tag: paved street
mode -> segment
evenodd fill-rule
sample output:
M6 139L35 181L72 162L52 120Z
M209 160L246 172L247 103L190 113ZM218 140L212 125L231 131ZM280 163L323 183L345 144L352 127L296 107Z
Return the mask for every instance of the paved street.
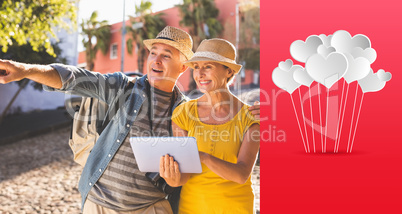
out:
M49 133L22 140L12 144L0 146L0 214L13 214L50 213L54 214L61 213L71 214L80 213L80 196L77 189L78 180L82 168L72 160L72 154L68 145L67 140L69 136L70 128L64 128ZM259 212L259 165L255 169L252 177L255 184L256 200L256 206Z
M64 128L53 132L22 140L18 142L0 147L0 213L8 214L25 213L80 213L80 196L77 189L78 179L82 167L72 161L72 156L67 141L69 134L69 128Z

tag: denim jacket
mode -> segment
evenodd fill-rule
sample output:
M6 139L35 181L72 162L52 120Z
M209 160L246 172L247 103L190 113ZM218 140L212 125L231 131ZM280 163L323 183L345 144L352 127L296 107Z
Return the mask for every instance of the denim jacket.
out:
M131 92L125 96L124 100L118 100L122 92L124 94L124 89L129 82L129 78L121 72L103 75L99 73L93 72L72 66L68 66L60 64L52 64L51 66L58 71L62 81L62 89L55 89L50 87L44 86L44 90L52 91L70 92L77 95L96 98L106 102L110 106L116 102L124 102L118 110L116 114L106 127L99 137L87 160L81 175L78 188L82 198L82 207L83 207L88 194L93 185L97 182L123 142L129 133L131 126L135 120L144 101L147 101L146 86L146 75L137 80ZM173 109L177 107L186 98L175 85L174 92L175 102Z

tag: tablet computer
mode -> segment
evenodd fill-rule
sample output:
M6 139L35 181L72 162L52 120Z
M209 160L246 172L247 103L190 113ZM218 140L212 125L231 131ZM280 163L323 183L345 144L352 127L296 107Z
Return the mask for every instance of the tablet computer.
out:
M159 172L160 157L168 154L174 158L174 160L178 162L180 171L182 173L201 173L202 171L196 140L194 137L130 137L130 143L136 159L138 167L141 172Z

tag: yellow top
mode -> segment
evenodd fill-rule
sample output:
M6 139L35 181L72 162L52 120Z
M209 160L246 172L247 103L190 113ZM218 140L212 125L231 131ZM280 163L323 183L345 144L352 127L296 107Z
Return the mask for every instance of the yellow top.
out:
M198 174L193 174L186 184L182 188L179 206L179 213L186 214L191 214L236 213L254 213L254 195L252 190L250 176L245 184L239 184L222 178L213 172L206 166L202 163L202 173ZM224 124L216 125L211 125L203 123L199 119L197 107L197 100L193 100L177 107L173 114L172 119L179 127L188 132L188 135L196 138L199 151L207 153L221 159L232 163L236 163L243 137L248 128L255 123L260 123L252 115L248 108L250 106L244 105L234 118Z

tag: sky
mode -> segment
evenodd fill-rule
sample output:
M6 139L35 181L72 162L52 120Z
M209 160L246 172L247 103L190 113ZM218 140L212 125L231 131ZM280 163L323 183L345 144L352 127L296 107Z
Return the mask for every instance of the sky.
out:
M110 1L102 0L80 0L79 4L79 8L78 17L79 23L84 19L88 19L94 10L98 11L98 20L106 20L110 23L108 24L112 24L123 21L123 8L124 0L114 0ZM153 12L155 12L169 8L170 8L177 4L182 3L182 0L150 0L152 3L152 8ZM127 16L129 15L133 16L135 11L135 6L140 4L141 0L125 0L125 10L126 20L128 19ZM79 36L78 52L84 50L83 46L81 43L81 36Z
M110 24L115 24L113 23L121 22L123 18L123 8L124 0L115 0L109 1L101 0L80 0L79 5L79 20L88 19L93 11L98 11L98 16L99 20L108 20ZM182 0L150 0L153 4L152 8L153 12L162 10L173 7L174 5L182 2ZM126 15L134 15L135 6L140 4L141 0L125 0L125 7Z

